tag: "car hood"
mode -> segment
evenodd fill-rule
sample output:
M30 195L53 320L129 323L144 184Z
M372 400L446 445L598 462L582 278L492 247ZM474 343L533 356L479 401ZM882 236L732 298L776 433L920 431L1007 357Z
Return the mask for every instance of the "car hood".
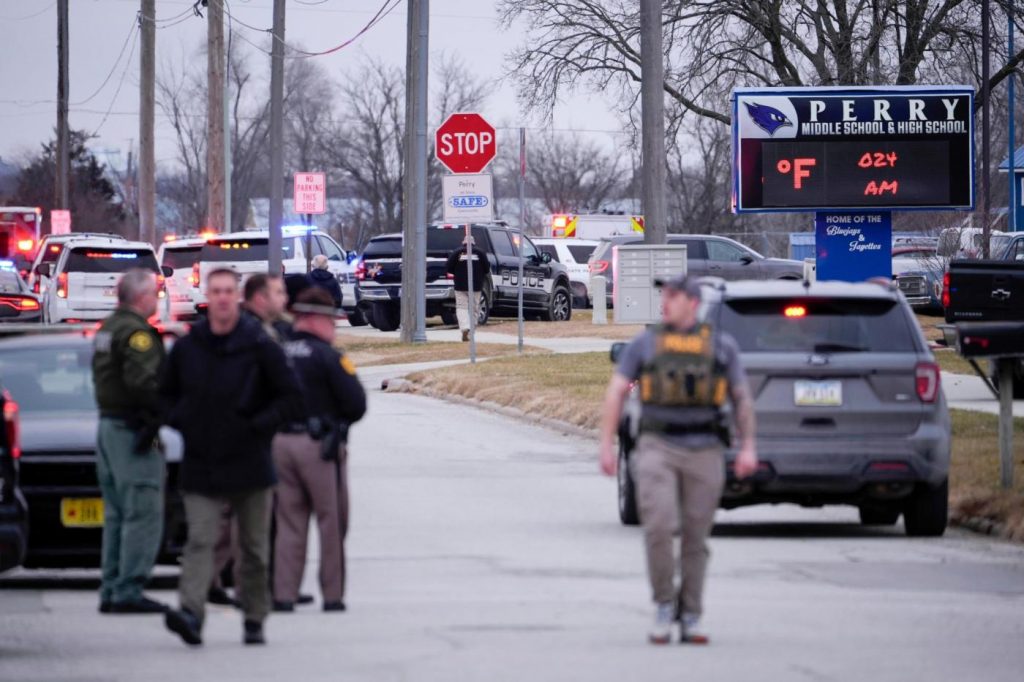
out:
M72 451L93 451L96 445L98 417L96 411L60 411L43 413L22 413L20 419L22 448L24 452L61 450Z

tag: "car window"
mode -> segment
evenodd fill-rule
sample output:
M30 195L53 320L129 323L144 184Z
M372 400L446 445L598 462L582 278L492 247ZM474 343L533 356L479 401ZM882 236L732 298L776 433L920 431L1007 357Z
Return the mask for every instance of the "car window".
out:
M1011 251L1008 255L1008 260L1024 261L1024 239L1018 239L1012 244Z
M540 253L546 253L550 256L552 261L556 262L560 262L560 261L556 247L552 244L541 244L536 246Z
M584 264L588 262L588 260L595 249L595 245L571 245L570 243L567 247L574 261L579 264Z
M320 243L322 251L328 258L331 261L339 263L344 263L346 259L342 251L333 240L323 235L318 235L317 239Z
M198 245L191 247L187 247L165 248L162 260L162 265L177 269L190 269L193 265L199 259L202 247Z
M363 253L363 259L386 258L401 258L402 254L402 239L398 237L373 239L367 245Z
M67 273L122 273L135 268L145 268L159 273L155 255L152 251L140 249L118 249L81 247L72 249L68 256L64 269Z
M59 243L51 243L46 245L41 255L40 264L43 263L53 262L57 261L63 249L63 245Z
M516 255L511 238L508 232L501 230L496 230L491 233L493 247L495 252L498 256L513 257Z
M669 236L669 244L682 244L687 246L687 260L702 259L707 259L708 255L705 246L705 241L698 239L674 237Z
M446 256L456 249L464 247L463 243L465 235L465 229L461 227L455 228L427 228L427 251L430 256ZM477 247L485 251L489 248L490 241L487 234L487 228L480 226L472 226L471 231Z
M0 356L0 379L16 401L24 414L73 410L96 410L91 367L91 348L49 348L4 349Z
M527 238L523 236L522 251L523 259L529 259L532 257L539 257L539 253L535 245Z
M713 239L707 241L706 244L708 255L708 260L714 261L739 262L745 256L750 257L745 251L733 244L721 240Z
M0 293L5 294L16 294L22 292L20 276L15 271L0 270Z
M758 298L727 301L721 308L720 327L733 335L743 352L790 352L799 353L822 352L916 352L917 344L903 309L893 301L884 299L841 299Z

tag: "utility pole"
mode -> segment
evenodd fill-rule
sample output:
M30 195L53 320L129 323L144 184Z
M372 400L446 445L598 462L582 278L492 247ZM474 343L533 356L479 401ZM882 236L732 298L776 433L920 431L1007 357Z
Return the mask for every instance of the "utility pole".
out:
M155 85L155 0L142 0L140 17L141 27L140 88L140 142L137 193L139 222L139 240L155 245L155 152L154 145Z
M407 64L406 77L406 166L403 181L403 240L401 314L401 341L405 343L426 343L425 324L427 147L427 99L428 63L429 0L408 0Z
M230 19L225 13L225 21L228 38L225 53L225 73L223 93L223 100L224 174L224 230L229 232L233 230L232 213L232 140L230 94L231 73L230 69L231 51L231 40Z
M981 18L982 22L982 54L981 93L983 105L982 138L982 165L980 175L982 183L983 254L983 258L988 259L990 255L990 153L990 88L989 84L990 76L990 5L989 0L982 0Z
M58 67L56 165L54 207L58 209L69 209L70 148L68 117L69 79L68 71L69 39L69 0L58 0L57 8L58 26Z
M216 232L222 232L224 227L225 204L224 185L224 97L223 93L225 77L224 68L224 59L223 0L208 0L208 65L207 162L207 179L208 197L207 228Z
M283 215L283 126L284 70L285 0L274 0L273 15L271 62L271 112L270 135L271 156L270 165L271 182L269 216L269 256L268 273L280 276L282 265L282 238L281 231Z
M664 72L662 26L662 0L640 0L641 44L642 208L644 218L645 244L666 244L667 227L665 126L664 105Z

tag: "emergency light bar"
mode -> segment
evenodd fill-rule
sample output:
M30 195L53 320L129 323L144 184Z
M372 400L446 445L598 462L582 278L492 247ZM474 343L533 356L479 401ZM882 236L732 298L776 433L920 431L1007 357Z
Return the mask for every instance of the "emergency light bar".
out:
M139 254L129 252L125 253L105 252L86 252L86 258L103 259L137 259Z

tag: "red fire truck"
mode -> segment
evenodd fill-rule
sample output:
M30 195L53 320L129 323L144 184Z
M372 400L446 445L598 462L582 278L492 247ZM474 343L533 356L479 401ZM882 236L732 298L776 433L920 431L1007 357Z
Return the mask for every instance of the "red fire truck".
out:
M42 210L38 207L0 206L0 259L13 261L19 271L25 276L35 255L39 243L42 217Z

